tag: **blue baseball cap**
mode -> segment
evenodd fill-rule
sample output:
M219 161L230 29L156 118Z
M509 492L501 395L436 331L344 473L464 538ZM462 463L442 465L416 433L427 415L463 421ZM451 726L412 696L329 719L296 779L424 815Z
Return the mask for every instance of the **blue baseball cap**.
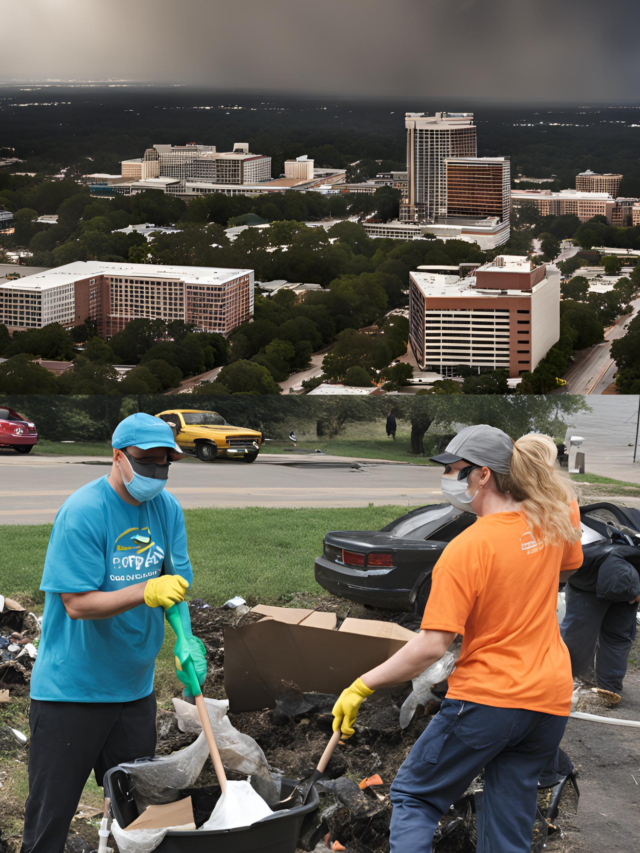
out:
M182 455L183 451L177 444L171 427L165 422L159 418L145 413L135 413L122 420L115 430L112 437L112 448L121 449L132 446L145 450L160 447L167 447Z

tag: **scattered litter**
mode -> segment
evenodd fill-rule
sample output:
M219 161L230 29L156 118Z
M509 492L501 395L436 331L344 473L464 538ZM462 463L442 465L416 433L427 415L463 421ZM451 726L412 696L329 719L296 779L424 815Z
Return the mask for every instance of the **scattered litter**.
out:
M0 729L0 734L5 743L13 741L21 747L25 747L28 741L28 737L20 731L7 725L1 728Z
M237 607L246 605L246 600L239 596L235 596L227 601L222 605L224 609L236 609Z
M360 790L364 790L369 787L374 786L379 786L384 784L382 778L377 774L372 776L364 779L359 783Z
M103 808L97 808L80 803L78 806L76 813L76 818L92 819L103 814Z
M11 698L8 690L0 690L0 703L7 703L11 701Z

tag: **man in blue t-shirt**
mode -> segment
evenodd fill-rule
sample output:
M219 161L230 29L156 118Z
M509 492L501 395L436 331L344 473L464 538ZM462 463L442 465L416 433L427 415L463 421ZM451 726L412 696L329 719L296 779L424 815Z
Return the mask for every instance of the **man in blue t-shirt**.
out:
M85 784L93 769L99 786L107 770L122 762L154 755L156 742L156 704L153 689L155 659L164 641L164 610L177 602L201 684L206 676L204 645L191 635L189 613L183 597L192 580L183 513L177 499L165 491L170 463L182 456L169 425L159 419L140 412L121 421L113 435L113 462L110 474L83 486L65 502L56 517L49 542L41 586L46 595L41 640L31 682L29 796L26 805L22 853L61 853Z

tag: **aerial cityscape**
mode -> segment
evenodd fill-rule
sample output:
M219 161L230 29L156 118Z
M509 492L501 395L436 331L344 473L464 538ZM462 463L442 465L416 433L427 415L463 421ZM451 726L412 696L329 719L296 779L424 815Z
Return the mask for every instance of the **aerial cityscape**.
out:
M629 853L638 847L640 669L640 4L630 0L312 0L0 0L0 543L0 853Z

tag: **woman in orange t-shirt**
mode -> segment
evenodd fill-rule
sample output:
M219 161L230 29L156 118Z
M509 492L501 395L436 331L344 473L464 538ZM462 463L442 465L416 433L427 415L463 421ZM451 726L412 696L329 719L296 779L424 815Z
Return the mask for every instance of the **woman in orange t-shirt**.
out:
M485 769L483 808L478 814L478 853L527 853L531 848L538 782L541 772L560 744L570 710L573 684L569 654L561 638L556 617L558 584L582 564L579 511L571 485L555 468L557 449L549 436L527 434L514 443L501 429L477 424L461 431L434 461L445 466L441 488L450 504L478 515L478 520L447 545L433 572L432 587L419 634L389 660L364 675L341 694L334 708L334 727L350 737L361 702L376 689L397 685L417 676L444 654L457 634L463 634L462 649L441 708L412 749L392 785L391 853L428 853L441 816L462 795L475 776Z

